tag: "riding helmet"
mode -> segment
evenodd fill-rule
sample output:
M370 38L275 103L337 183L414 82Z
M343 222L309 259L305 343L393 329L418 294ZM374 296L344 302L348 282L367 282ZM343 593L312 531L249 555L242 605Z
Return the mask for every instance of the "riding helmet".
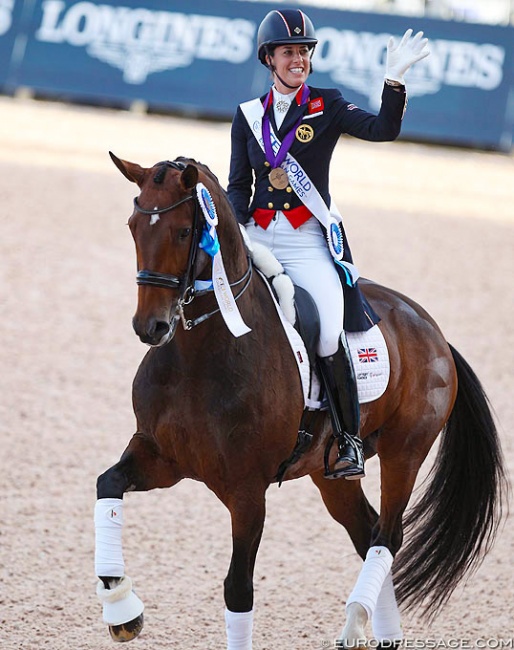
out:
M269 50L279 45L296 44L305 44L314 48L318 41L317 41L313 24L306 14L300 10L285 9L285 10L274 10L268 13L260 24L257 37L258 57L262 64L267 66L265 57Z

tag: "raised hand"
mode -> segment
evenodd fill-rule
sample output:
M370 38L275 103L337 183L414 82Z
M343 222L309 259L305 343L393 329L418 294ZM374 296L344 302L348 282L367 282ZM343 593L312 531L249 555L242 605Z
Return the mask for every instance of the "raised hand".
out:
M423 37L423 32L419 31L416 35L412 37L413 29L408 29L403 36L399 44L395 46L395 41L394 37L390 37L387 46L386 71L385 78L391 80L405 84L404 76L405 72L416 62L426 57L431 53L428 47L428 39Z

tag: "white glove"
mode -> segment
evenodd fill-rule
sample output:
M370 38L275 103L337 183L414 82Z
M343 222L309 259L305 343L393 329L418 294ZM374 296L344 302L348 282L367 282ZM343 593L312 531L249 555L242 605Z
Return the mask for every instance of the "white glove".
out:
M423 37L422 30L412 37L413 29L408 29L403 36L398 46L395 47L395 41L393 37L390 37L387 46L386 71L385 78L405 84L403 75L414 63L426 57L430 54L428 47L428 39Z

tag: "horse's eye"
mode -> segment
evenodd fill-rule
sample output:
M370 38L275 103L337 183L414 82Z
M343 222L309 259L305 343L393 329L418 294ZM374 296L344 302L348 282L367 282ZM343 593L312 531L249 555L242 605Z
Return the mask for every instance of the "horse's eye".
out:
M183 228L185 229L181 229L179 233L179 239L184 240L188 238L191 232L191 228Z

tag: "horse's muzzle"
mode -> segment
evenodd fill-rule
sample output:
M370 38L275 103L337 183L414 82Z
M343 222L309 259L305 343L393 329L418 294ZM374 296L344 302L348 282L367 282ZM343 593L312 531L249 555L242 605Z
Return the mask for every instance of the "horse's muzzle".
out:
M133 322L133 327L135 332L142 342L153 347L159 347L164 345L172 339L176 330L177 320L173 319L171 324L163 320L159 320L155 318L151 318L141 323L135 316Z

